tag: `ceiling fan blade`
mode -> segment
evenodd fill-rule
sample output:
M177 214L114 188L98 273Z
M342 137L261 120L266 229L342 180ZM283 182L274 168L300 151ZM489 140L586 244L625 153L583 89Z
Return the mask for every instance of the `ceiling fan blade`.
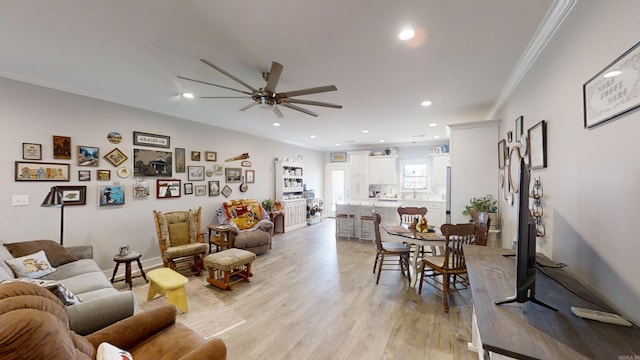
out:
M299 99L284 98L284 99L280 100L284 103L292 103L309 105L318 106L328 107L340 109L344 106L330 103L316 101Z
M274 113L275 113L278 118L283 118L284 116L277 106L274 105L272 108Z
M315 117L318 117L319 114L295 105L287 103L282 103L281 105L291 109L296 110Z
M215 84L199 80L188 78L181 76L176 76L181 79L199 83L213 86L230 90L243 93L249 95L251 95L251 93L246 91L236 89L225 86Z
M283 65L280 64L274 61L268 74L268 80L265 89L267 92L272 94L275 93L275 90L283 69Z
M206 64L230 78L254 92L258 91L250 85L244 82L238 78L221 68L205 59L201 59L202 62Z
M258 104L255 101L237 110L239 111L243 111L248 109Z
M336 91L338 89L333 85L327 85L329 86L324 86L312 88L297 90L285 92L277 93L276 96L283 98L292 97L311 94L326 92L332 91Z
M206 99L250 99L253 97L249 96L203 96L199 98Z

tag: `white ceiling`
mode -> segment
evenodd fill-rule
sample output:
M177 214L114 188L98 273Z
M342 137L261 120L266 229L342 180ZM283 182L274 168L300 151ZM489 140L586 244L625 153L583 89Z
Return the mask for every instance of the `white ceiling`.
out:
M548 12L558 0L395 0L293 0L247 1L211 0L93 0L3 1L0 19L0 76L10 78L265 137L319 150L370 148L380 146L379 139L385 139L385 146L433 143L436 135L448 140L446 124L485 120L491 120L513 81L518 64ZM334 84L339 91L299 97L344 105L343 109L303 106L321 115L317 118L286 108L281 108L284 118L279 120L272 112L255 107L242 112L237 111L251 101L244 99L183 99L177 95L188 90L199 96L237 96L232 91L177 79L179 75L244 90L242 86L202 63L199 59L207 59L256 88L265 86L261 73L269 69L273 60L285 65L276 90L285 91ZM397 39L398 32L408 24L418 27L418 40L406 44ZM431 100L434 104L427 109L420 106L422 100ZM282 125L278 128L271 125L277 119Z

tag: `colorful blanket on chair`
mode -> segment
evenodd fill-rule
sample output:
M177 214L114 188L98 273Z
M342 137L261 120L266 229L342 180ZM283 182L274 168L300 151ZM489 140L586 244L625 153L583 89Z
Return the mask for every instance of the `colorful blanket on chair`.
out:
M243 230L253 228L259 221L263 220L265 215L259 202L251 199L235 199L224 202L222 208L223 206L224 215L228 221L235 223L240 230Z

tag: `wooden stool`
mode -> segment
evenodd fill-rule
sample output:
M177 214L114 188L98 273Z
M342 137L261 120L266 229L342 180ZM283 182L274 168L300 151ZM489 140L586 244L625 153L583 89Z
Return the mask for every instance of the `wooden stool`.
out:
M130 289L132 289L132 279L140 276L144 278L146 283L147 279L140 261L141 253L132 251L125 255L115 255L113 259L116 264L111 279L111 283L124 280L125 282L129 284ZM114 280L117 273L120 263L125 263L125 278L121 280ZM138 267L141 274L136 276L132 276L131 265L132 261L137 261Z
M250 283L249 277L253 275L251 272L251 263L255 260L256 256L253 252L235 248L231 248L226 250L209 255L204 258L204 265L208 268L209 274L207 282L222 289L232 290L231 285L243 280ZM238 276L238 279L230 281L231 276Z
M369 215L364 215L360 216L361 227L360 236L360 240L366 239L369 240L375 240L375 233L373 227L373 216ZM371 222L371 225L367 225L366 221L367 222Z
M183 313L187 313L188 309L185 286L188 282L187 278L175 271L169 268L160 268L150 271L147 275L150 281L147 299L150 300L157 294L166 295L169 303L175 305L177 309L181 310Z

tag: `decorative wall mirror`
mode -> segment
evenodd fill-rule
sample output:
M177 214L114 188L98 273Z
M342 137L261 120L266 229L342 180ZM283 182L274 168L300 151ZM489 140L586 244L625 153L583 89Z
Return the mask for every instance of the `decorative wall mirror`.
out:
M508 169L509 169L509 181L511 188L511 193L518 193L519 189L521 158L522 158L519 146L512 146L510 153Z

